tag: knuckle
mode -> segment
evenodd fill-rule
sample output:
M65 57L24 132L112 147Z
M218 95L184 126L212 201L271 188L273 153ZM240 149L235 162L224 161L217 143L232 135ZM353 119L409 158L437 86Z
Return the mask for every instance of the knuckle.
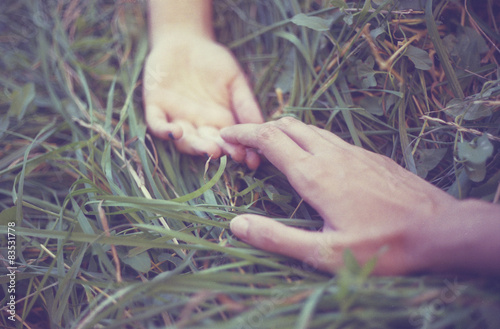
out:
M285 128L297 123L298 121L298 120L292 117L288 116L284 117L283 117L276 121L275 120L276 125L282 128Z
M270 123L266 123L258 127L256 133L258 140L264 143L268 141L271 141L275 139L277 135L282 133L280 129L276 126L275 125Z
M270 141L274 140L279 134L285 134L282 132L288 128L288 127L297 123L298 121L291 117L283 117L276 121L269 122L262 125L257 129L256 135L259 140L263 142Z

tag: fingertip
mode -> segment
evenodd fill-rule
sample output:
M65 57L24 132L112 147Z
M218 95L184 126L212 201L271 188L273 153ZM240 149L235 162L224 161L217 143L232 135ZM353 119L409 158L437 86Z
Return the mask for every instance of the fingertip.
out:
M224 143L222 147L223 147L226 153L236 162L241 163L245 161L246 157L246 152L244 147L240 145L236 145L231 143Z
M331 272L341 264L341 260L332 248L335 235L333 234L326 236L319 232L306 231L298 228L291 227L270 218L257 215L244 214L236 217L231 221L230 226L231 230L235 236L247 243L257 248L291 257L302 261L306 264L308 269L318 269Z
M248 235L248 231L249 225L248 219L244 216L238 216L234 218L233 218L231 222L230 223L230 228L233 233L234 234L238 237L242 239L246 239Z
M288 243L287 238L280 233L284 230L292 229L279 222L270 218L258 215L246 214L235 217L231 222L230 225L231 230L237 237L254 246L268 251L280 253L286 253L284 249Z
M260 157L254 149L251 149L247 148L246 151L245 163L250 170L255 170L259 167L261 159Z
M246 156L245 147L241 145L237 144L229 143L223 140L220 134L220 130L218 128L210 126L203 126L198 128L199 136L205 139L212 141L216 143L222 151L222 153L230 156L234 161L239 162L243 162Z
M183 137L183 132L182 128L177 125L173 123L172 124L168 124L168 126L164 129L168 129L169 130L168 135L169 139L173 140L177 140Z
M145 119L148 127L151 133L155 136L162 139L169 140L176 140L181 138L183 134L182 128L178 124L168 122L166 115L159 106L149 106L145 108Z
M186 134L180 139L175 141L175 145L180 152L192 155L211 157L211 158L216 159L222 155L222 151L218 145L214 142L209 140L205 140L197 136Z
M192 143L191 147L192 147L194 151L193 155L200 155L207 156L213 159L217 159L221 157L223 153L220 147L215 143L211 141L208 141L200 140L195 143Z
M228 126L230 127L225 127L220 129L220 135L222 139L228 141L226 140L230 137L232 130L231 128L234 126Z
M226 142L234 144L239 144L244 145L242 142L242 138L239 137L248 137L247 133L248 129L253 124L238 124L231 126L225 127L220 130L220 135L222 139Z
M164 124L159 123L155 124L148 124L148 127L152 134L157 137L166 140L171 140L173 141L181 139L183 135L183 132L181 128L175 124L173 124L165 122Z

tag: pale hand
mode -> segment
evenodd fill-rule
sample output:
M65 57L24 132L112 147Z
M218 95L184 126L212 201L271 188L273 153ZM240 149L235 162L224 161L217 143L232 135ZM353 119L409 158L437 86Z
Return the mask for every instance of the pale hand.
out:
M145 118L150 131L157 137L168 140L172 139L179 151L193 155L205 155L217 158L223 154L229 154L235 161L244 162L252 169L258 168L260 158L256 153L243 146L225 142L220 136L220 129L239 123L262 123L263 119L252 92L242 71L229 50L208 38L173 31L165 35L160 42L155 43L146 61L144 72L144 96Z

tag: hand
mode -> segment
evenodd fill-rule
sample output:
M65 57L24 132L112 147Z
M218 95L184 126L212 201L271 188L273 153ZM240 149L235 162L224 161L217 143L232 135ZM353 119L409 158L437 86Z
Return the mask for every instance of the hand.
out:
M317 210L324 220L323 232L312 232L286 226L269 218L253 215L244 215L234 218L231 223L231 230L237 237L259 248L296 258L318 269L335 272L343 265L342 256L344 248L349 248L362 265L378 254L375 274L404 274L432 266L428 257L431 240L447 229L435 230L440 219L445 222L446 212L450 213L449 209L457 209L457 201L444 192L404 169L388 158L349 144L333 134L313 126L308 126L290 117L260 125L252 124L235 126L223 129L221 133L222 138L228 142L258 149L267 159L286 175L291 184L304 200ZM432 238L429 232L438 232ZM429 253L439 253L435 249Z
M252 169L258 168L260 158L256 153L241 145L235 145L221 139L219 129L239 123L262 123L263 119L256 101L244 75L233 56L227 49L208 38L183 32L171 31L155 43L146 61L144 75L144 96L145 118L151 132L159 138L172 139L179 151L194 155L205 155L217 158L223 154L229 154L235 161L244 162Z

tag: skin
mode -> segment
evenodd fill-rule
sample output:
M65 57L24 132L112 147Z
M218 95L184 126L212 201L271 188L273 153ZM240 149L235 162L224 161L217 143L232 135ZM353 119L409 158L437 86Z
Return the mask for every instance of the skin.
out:
M500 206L476 200L459 201L415 175L407 171L390 159L344 142L339 137L313 126L308 126L292 118L285 118L264 124L246 124L226 128L221 131L222 138L228 142L256 149L285 174L293 187L324 218L324 226L321 232L306 231L284 225L269 218L255 215L244 215L233 218L230 229L237 237L258 248L296 258L319 270L335 272L343 266L342 253L348 247L360 263L364 264L373 257L377 255L377 264L374 273L381 275L399 275L422 271L442 272L457 271L491 274L500 274L500 240L497 236L500 231Z
M211 0L149 0L149 34L151 49L144 68L144 100L145 118L151 133L160 138L167 140L173 140L178 150L191 155L203 155L217 158L224 154L229 154L236 162L244 162L252 169L257 169L261 158L251 149L224 141L220 136L220 129L239 123L263 123L262 115L244 74L230 51L215 41L213 34Z

